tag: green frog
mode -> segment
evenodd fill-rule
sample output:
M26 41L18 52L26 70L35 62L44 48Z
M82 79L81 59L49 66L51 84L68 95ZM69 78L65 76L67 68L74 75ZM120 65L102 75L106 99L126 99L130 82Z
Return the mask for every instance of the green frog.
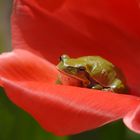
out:
M93 89L108 91L116 92L120 93L122 92L126 92L126 87L123 80L124 80L122 75L120 71L119 71L117 67L107 60L99 56L85 56L77 58L71 58L67 55L63 55L60 57L60 61L58 65L57 64L57 68L60 72L58 81L59 80L62 84L67 83L67 85L72 85L70 81L73 80L74 82L74 79L80 82L80 87L83 87Z

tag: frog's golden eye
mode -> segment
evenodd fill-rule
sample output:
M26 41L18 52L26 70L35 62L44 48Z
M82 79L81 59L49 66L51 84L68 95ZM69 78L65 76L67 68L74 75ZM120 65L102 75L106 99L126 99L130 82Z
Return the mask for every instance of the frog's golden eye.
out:
M84 66L80 66L78 69L78 70L83 71L87 70L86 69Z
M68 55L64 54L60 56L60 61L63 61L70 58Z

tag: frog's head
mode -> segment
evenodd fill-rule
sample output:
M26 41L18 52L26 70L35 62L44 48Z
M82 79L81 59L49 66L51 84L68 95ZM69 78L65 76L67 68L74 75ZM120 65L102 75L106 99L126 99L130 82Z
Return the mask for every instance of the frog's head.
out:
M73 75L80 78L84 76L85 76L85 72L86 68L83 66L82 66L76 62L76 59L71 58L67 55L62 55L60 58L60 62L57 66L57 67L59 70L71 75Z

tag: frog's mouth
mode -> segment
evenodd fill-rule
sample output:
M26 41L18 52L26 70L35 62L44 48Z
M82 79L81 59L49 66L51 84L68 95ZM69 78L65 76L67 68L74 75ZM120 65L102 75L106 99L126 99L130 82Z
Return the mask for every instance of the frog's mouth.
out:
M79 68L75 68L75 67L70 66L62 69L59 69L57 66L57 69L60 73L68 76L69 77L73 77L71 78L77 79L81 81L85 81L83 80L86 79L84 70L83 72L81 71L80 73Z
M70 66L68 67L63 69L63 71L69 74L77 76L78 72L78 68L77 68Z
M68 67L60 70L61 69L57 68L59 72L73 78L83 81L83 79L80 74L78 70L79 69L71 66Z

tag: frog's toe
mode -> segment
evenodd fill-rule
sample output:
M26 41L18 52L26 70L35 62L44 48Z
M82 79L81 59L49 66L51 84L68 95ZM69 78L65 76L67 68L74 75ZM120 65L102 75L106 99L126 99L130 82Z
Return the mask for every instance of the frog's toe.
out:
M92 86L92 89L102 90L104 88L100 85L99 84Z
M104 88L101 90L106 91L115 92L113 88Z

